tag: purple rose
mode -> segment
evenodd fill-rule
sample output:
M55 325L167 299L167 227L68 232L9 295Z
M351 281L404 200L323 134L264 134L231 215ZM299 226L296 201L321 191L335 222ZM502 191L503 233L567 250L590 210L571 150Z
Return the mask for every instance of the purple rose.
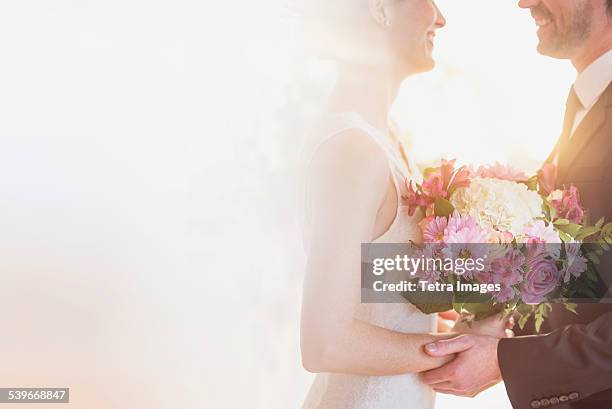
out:
M525 281L520 285L521 292L521 296L524 302L528 304L538 304L542 302L547 294L553 291L560 281L560 274L557 268L554 260L546 257L540 253L527 258L526 264L527 268L525 275Z

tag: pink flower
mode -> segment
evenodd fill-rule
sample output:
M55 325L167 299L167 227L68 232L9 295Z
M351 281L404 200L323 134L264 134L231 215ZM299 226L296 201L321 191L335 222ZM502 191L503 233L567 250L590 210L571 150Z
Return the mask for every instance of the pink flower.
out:
M471 176L469 171L465 166L455 169L455 160L449 160L441 159L441 167L431 169L425 173L425 179L422 185L423 193L433 199L436 197L448 198L456 189L469 186Z
M428 196L432 198L439 197L446 198L448 193L445 189L445 182L442 174L440 170L436 170L428 174L426 178L422 184L423 193Z
M512 300L515 296L515 291L513 287L509 286L503 286L502 284L501 290L495 296L495 297L499 302L504 303Z
M539 193L544 196L546 196L552 192L555 189L557 176L557 166L551 163L547 163L539 170L537 174L539 189Z
M425 207L429 205L434 202L413 187L413 181L406 179L404 183L405 187L405 192L402 198L408 205L408 212L411 217L419 207Z
M449 161L443 159L440 167L427 169L425 172L423 184L414 187L412 181L405 179L405 193L401 196L408 204L408 214L412 216L417 208L422 208L427 216L433 214L433 205L437 198L448 199L456 188L469 186L470 181L469 179L470 175L466 168L462 167L456 170L454 168L455 160Z
M476 172L476 175L483 178L491 178L519 182L528 180L528 178L524 172L515 169L509 166L500 164L501 163L497 162L493 165L485 166L480 166Z
M446 189L450 196L456 189L469 186L471 177L469 169L464 166L459 168L455 172L454 168L455 160L448 161L442 158L441 174L442 173L445 184Z
M571 243L566 245L566 254L567 260L565 265L561 272L561 274L565 283L569 282L569 281L572 276L577 278L578 277L587 270L587 260L581 253L581 247L580 243Z
M525 258L520 251L512 249L506 255L491 262L491 268L493 275L492 277L494 282L505 286L509 286L520 283L523 278L523 273L522 268Z
M455 231L449 230L445 233L444 242L448 244L453 243L466 243L483 244L488 243L489 236L486 232L478 226L468 227Z
M444 237L444 233L448 223L447 219L444 217L431 217L425 226L423 230L423 238L426 243L439 243L443 242Z
M580 198L578 189L571 184L570 187L562 190L560 198L551 198L551 204L555 209L559 218L568 219L571 223L580 224L583 222L584 214L584 210L580 203Z
M493 284L493 277L491 272L487 270L483 270L481 271L475 270L472 277L478 281L478 283L487 284Z
M528 256L526 263L527 269L525 276L525 281L520 285L521 295L524 302L528 304L538 304L544 301L545 297L556 288L560 281L560 274L553 259L544 256L541 252L532 256Z
M447 228L445 232L445 236L452 233L456 233L463 229L473 229L477 227L477 221L474 217L468 216L461 216L458 211L455 210L452 215L448 218Z
M530 223L523 229L522 233L525 237L527 243L561 243L561 240L557 232L553 228L552 224L547 224L541 220L537 220Z
M442 267L443 263L441 258L442 254L442 244L436 244L434 245L427 245L423 247L423 249L416 252L415 257L422 257L426 260L437 260L435 262L427 264L433 269L427 269L427 265L420 264L418 269L415 272L415 276L430 283L434 283L438 281L442 274L441 270L436 267Z
M461 216L456 210L453 215L449 218L447 226L444 233L444 238L443 242L447 244L445 251L447 256L454 259L471 259L475 260L480 259L484 263L487 259L490 248L488 242L489 236L487 231L478 226L476 219L470 216ZM475 272L474 270L464 272L465 277L471 278Z

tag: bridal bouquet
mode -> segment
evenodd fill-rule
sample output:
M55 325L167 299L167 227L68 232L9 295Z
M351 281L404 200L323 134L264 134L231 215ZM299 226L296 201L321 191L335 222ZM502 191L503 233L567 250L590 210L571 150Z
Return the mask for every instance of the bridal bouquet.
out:
M419 251L428 262L415 274L416 278L436 286L443 285L453 289L450 296L440 303L415 299L409 294L403 295L427 314L453 308L468 320L477 320L499 313L507 316L516 312L519 316L518 324L522 329L530 316L534 316L537 332L551 309L550 301L562 302L567 309L575 313L576 304L569 302L570 298L593 297L597 276L594 269L604 251L612 244L612 224L601 219L591 225L587 210L582 207L578 190L574 185L555 190L556 168L548 164L533 177L499 164L477 168L469 167L455 167L455 161L442 160L440 167L425 169L422 185L407 181L404 199L408 204L411 215L419 208L425 216L421 223L424 245ZM449 264L441 262L450 258L456 262ZM480 289L474 298L473 288ZM470 297L466 289L473 289ZM467 268L470 261L472 268Z

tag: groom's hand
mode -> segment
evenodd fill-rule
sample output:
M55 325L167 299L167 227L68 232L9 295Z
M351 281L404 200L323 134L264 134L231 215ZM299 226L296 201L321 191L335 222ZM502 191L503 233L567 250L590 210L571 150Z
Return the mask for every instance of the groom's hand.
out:
M426 345L425 350L428 354L434 357L457 354L456 358L445 365L422 373L421 378L423 382L431 386L438 392L462 396L472 397L501 381L501 374L497 356L498 338L483 335L465 334L451 339L442 340Z

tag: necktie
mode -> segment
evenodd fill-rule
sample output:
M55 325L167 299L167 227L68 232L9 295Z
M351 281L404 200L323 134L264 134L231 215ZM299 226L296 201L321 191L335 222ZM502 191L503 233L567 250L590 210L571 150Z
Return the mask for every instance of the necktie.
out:
M582 109L582 105L577 95L573 86L572 86L566 101L566 108L564 118L563 129L560 137L547 162L551 162L565 150L569 143L576 115L579 110Z

